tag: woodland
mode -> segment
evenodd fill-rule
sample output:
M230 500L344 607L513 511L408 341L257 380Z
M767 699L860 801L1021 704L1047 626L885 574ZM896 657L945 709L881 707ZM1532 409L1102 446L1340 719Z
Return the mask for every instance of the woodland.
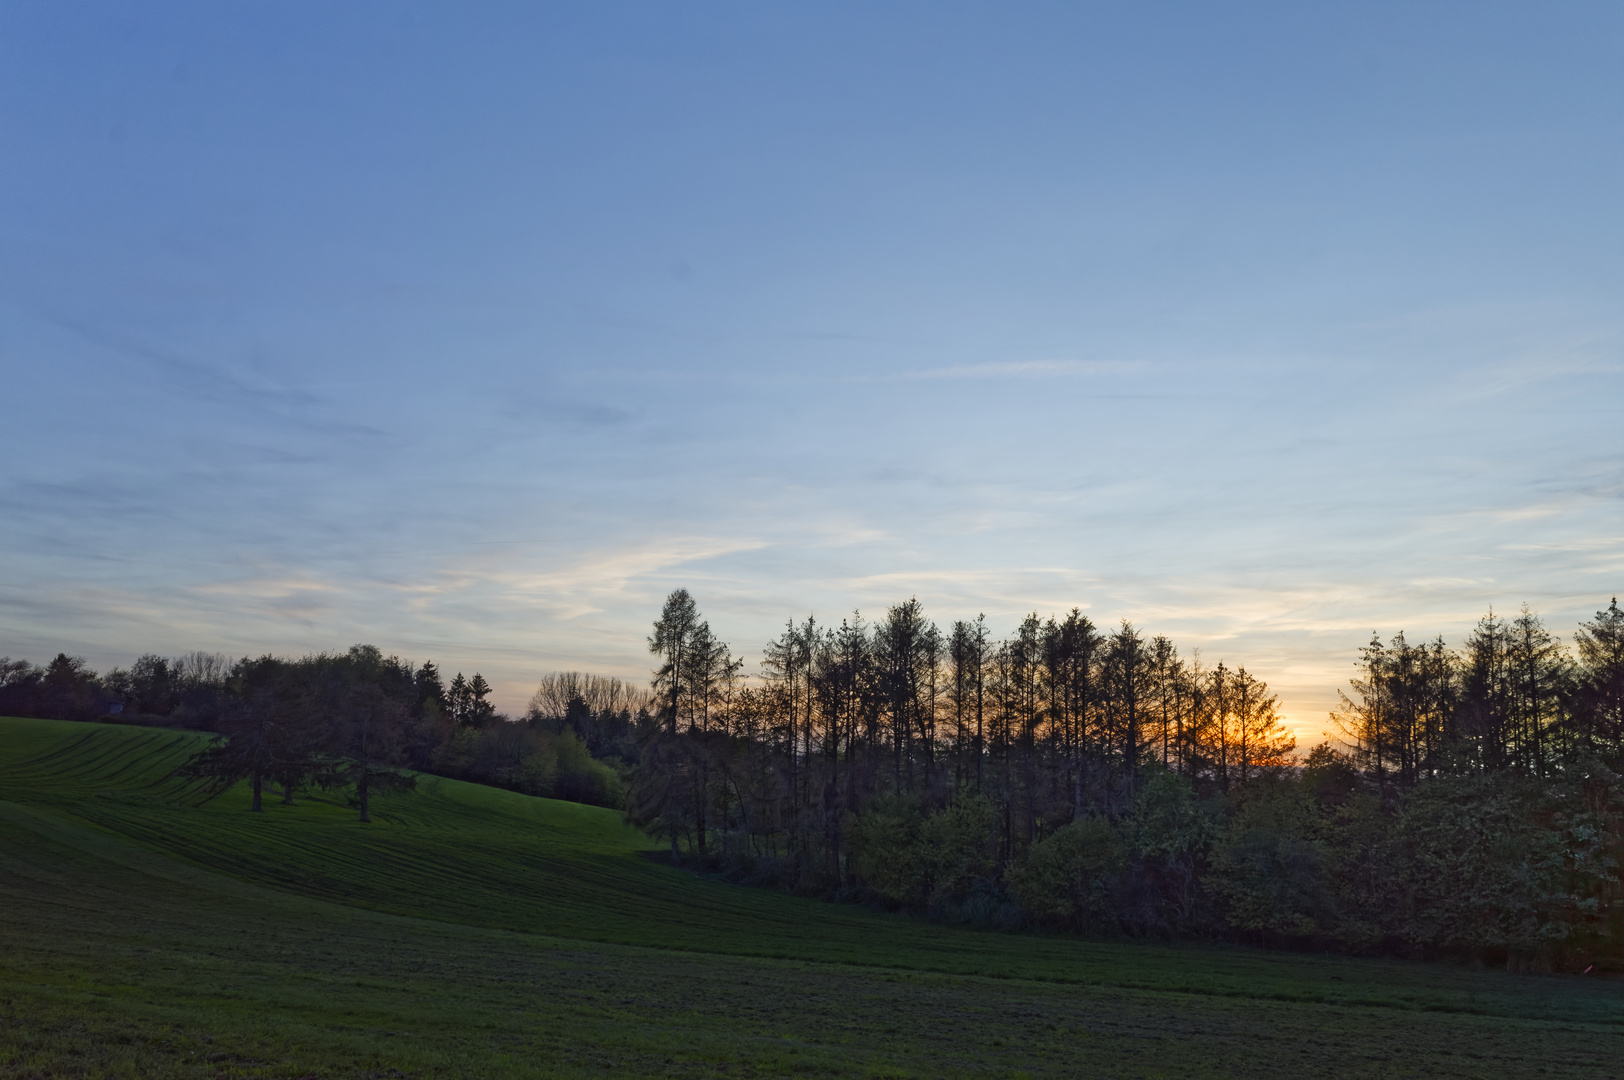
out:
M199 784L249 784L252 810L316 789L343 793L364 821L377 792L404 793L425 773L615 808L662 843L665 858L705 877L997 929L1066 931L1093 937L1238 941L1287 948L1459 959L1529 971L1624 969L1624 614L1613 601L1564 643L1532 612L1485 616L1461 644L1375 637L1360 651L1335 720L1343 738L1302 751L1281 726L1278 698L1246 668L1209 664L1125 623L1102 629L1077 609L1059 618L1026 617L1010 636L995 640L982 617L937 627L914 599L890 607L879 620L793 621L766 648L757 674L712 632L686 589L668 597L647 642L656 666L649 689L575 672L545 677L522 718L495 713L484 678L443 680L434 663L413 665L368 646L298 659L149 656L100 676L66 655L41 668L16 660L0 665L0 713L188 727L222 735L180 770Z
M1571 650L1525 608L1514 619L1487 614L1461 646L1374 637L1361 651L1335 720L1345 738L1301 755L1280 724L1278 699L1245 667L1208 666L1126 623L1105 631L1075 609L1062 619L1027 617L1009 638L992 641L983 619L937 628L914 600L891 607L878 622L792 623L767 647L761 681L741 683L741 664L711 632L686 591L670 596L651 636L659 730L642 741L628 806L633 820L667 837L671 855L734 879L913 909L947 920L1015 928L1034 925L1102 935L1216 937L1289 947L1440 956L1539 970L1620 967L1624 786L1624 617L1615 600L1579 629Z

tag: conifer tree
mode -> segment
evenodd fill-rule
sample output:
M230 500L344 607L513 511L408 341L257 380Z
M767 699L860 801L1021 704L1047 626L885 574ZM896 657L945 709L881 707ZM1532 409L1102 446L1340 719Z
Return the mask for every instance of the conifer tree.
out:
M1575 637L1580 665L1577 683L1575 727L1582 746L1590 752L1603 755L1617 766L1624 753L1624 614L1615 596L1606 609L1597 612L1594 620L1583 624Z

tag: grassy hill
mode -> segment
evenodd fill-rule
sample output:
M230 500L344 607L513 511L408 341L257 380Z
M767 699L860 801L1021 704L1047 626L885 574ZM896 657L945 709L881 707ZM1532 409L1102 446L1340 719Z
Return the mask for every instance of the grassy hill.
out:
M608 811L424 776L415 792L377 798L374 825L360 825L342 799L308 799L249 815L245 791L209 799L169 774L199 746L200 735L164 730L0 718L0 1076L727 1075L1156 1075L1613 1076L1624 1057L1624 990L1611 980L1506 975L1447 966L979 932L706 881L644 857L652 843Z

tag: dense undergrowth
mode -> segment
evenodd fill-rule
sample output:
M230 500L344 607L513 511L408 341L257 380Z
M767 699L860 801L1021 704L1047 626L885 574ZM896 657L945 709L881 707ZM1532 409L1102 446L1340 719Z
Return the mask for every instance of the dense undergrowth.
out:
M1449 776L1385 801L1368 792L1345 758L1320 750L1303 767L1258 778L1243 789L1201 797L1176 774L1147 769L1138 796L1123 814L1087 814L1048 830L1002 866L997 857L998 807L968 792L937 808L908 795L878 797L843 823L846 841L842 875L818 874L825 852L763 853L717 829L703 854L685 836L672 861L721 880L920 914L936 920L1004 930L1053 929L1100 937L1227 940L1284 949L1439 959L1524 970L1618 970L1624 967L1620 853L1624 848L1624 785L1605 765L1593 761L1583 773L1544 781L1504 774Z

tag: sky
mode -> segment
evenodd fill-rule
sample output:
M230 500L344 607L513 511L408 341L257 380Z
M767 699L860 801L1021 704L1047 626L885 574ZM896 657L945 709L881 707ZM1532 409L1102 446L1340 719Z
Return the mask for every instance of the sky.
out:
M647 679L646 635L668 591L688 587L714 630L751 664L789 617L875 616L912 596L942 625L984 612L995 632L1075 606L1106 628L1123 620L1266 679L1304 745L1318 740L1359 647L1374 632L1461 641L1481 614L1529 605L1565 636L1624 587L1624 12L1618 3L1171 4L343 3L56 4L11 0L0 22L0 653L42 661L63 650L104 668L146 652L301 653L362 643L491 679L500 708L520 710L541 673L566 668Z

